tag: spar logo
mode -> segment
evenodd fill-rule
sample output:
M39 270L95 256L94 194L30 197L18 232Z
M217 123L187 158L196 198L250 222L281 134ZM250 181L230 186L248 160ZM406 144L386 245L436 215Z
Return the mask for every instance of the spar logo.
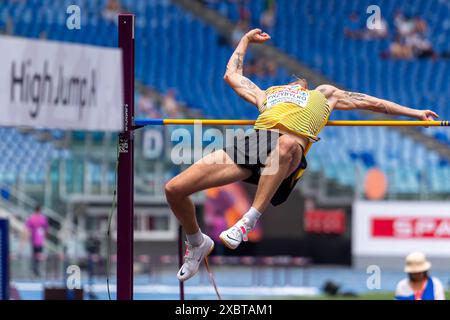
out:
M375 238L419 238L442 239L450 239L450 218L434 217L377 217L371 219L371 236Z

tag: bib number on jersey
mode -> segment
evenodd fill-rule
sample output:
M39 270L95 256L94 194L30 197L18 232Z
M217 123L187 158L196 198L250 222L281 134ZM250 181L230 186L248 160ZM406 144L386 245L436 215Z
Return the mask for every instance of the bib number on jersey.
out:
M305 107L309 99L309 92L305 91L289 90L283 90L283 91L270 94L267 99L267 108L271 108L276 105L282 103L293 103L301 107Z

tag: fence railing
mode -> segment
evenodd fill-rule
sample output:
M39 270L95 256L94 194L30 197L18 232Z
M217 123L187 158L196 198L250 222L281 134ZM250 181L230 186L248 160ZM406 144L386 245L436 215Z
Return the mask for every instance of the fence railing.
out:
M19 190L13 186L0 185L0 190L2 190L2 195L0 198L0 204L8 213L25 226L26 220L38 205L38 202L30 197L24 192ZM50 249L55 252L61 252L64 245L67 240L76 237L77 229L70 220L48 207L43 207L42 212L47 218L49 222L48 238ZM24 226L23 230L27 230Z

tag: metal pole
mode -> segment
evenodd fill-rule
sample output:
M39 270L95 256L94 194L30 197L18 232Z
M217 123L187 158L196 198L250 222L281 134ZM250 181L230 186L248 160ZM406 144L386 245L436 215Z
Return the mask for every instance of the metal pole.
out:
M9 300L10 296L9 297L10 291L10 265L9 242L9 220L5 219L0 219L0 300Z
M183 232L181 224L178 229L178 257L179 267L180 269L183 263ZM180 295L180 300L184 300L184 282L180 281L179 283Z
M134 15L130 14L119 14L119 46L122 50L124 98L124 129L119 135L119 157L117 191L117 300L133 300L133 236L134 198L134 146L133 127L134 105L134 74L135 70L134 49Z

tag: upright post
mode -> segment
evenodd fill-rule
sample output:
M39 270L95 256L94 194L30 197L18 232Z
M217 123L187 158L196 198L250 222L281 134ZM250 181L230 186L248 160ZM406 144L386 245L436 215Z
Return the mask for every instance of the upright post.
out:
M134 106L134 76L135 72L134 45L134 15L130 14L119 14L118 30L118 42L119 46L122 50L123 72L124 112L124 124L123 131L119 135L119 156L117 190L117 300L133 300L133 238L134 198L134 143L133 128Z
M177 238L178 246L178 262L179 268L181 268L183 263L183 231L181 225L178 228L178 240ZM179 282L180 300L185 300L184 295L184 282L180 281Z
M0 219L0 300L9 300L10 296L10 280L9 250L9 221L6 219Z

